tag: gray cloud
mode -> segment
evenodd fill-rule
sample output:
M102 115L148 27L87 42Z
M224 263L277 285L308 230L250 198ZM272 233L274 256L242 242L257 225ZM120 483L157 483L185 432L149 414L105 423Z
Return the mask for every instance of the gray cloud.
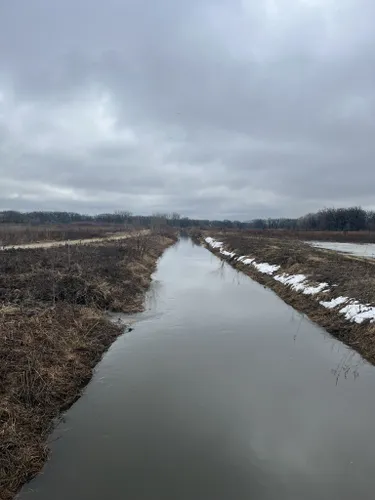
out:
M375 34L372 24L375 14L375 4L369 0L268 0L260 3L247 0L161 0L155 3L144 0L80 0L23 2L16 0L0 4L0 209L63 209L90 212L125 209L139 213L178 211L188 216L248 219L261 216L295 216L329 205L359 204L374 209L371 187L375 181L372 163L375 153Z

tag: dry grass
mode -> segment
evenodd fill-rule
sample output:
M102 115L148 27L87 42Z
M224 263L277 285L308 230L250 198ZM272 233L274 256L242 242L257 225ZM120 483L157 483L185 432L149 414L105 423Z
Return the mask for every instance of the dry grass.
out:
M290 274L302 273L309 276L311 281L324 282L337 285L336 294L352 297L364 302L375 303L375 262L371 260L361 260L348 258L345 254L334 252L327 252L310 246L300 241L283 239L277 240L277 246L274 238L258 237L247 236L240 234L224 235L219 233L218 238L225 241L230 247L245 255L250 255L261 261L281 265L281 271Z
M62 304L55 308L33 311L33 315L26 320L19 311L2 315L0 327L0 437L1 441L0 472L0 498L11 499L22 483L33 477L40 469L48 454L46 440L52 424L59 413L73 403L80 394L80 390L91 378L92 369L104 351L121 332L120 328L104 319L100 313L86 313L84 309Z
M353 259L343 254L323 251L309 246L300 241L282 238L277 239L232 232L209 234L226 243L227 247L239 254L252 256L259 262L264 262L281 265L279 273L296 274L305 274L311 283L327 282L335 291L329 297L346 296L357 299L362 303L375 304L375 262L368 260ZM256 280L272 289L288 303L308 316L338 338L355 349L367 359L375 365L375 328L373 324L367 323L358 324L349 322L335 310L327 310L319 305L319 299L328 300L323 292L316 300L297 292L286 286L276 281L271 277L260 273L251 266L245 266L240 263L233 262L234 265Z
M101 237L112 235L119 232L124 232L127 230L125 226L120 224L51 224L37 225L15 224L6 224L2 223L0 226L0 246L16 245L36 242L53 241L76 240Z
M93 368L109 345L124 329L110 322L102 311L106 309L129 312L142 310L144 293L149 285L156 262L163 250L175 240L155 234L95 246L73 247L68 251L67 247L8 251L0 253L0 500L10 500L24 482L32 478L41 468L48 455L46 440L56 417L79 397L81 390L91 378Z
M283 239L287 239L307 241L327 241L342 242L365 243L375 243L375 231L361 230L363 231L318 231L302 230L280 229L246 229L239 231L236 229L227 229L222 231L223 234L238 234L239 232L245 236Z

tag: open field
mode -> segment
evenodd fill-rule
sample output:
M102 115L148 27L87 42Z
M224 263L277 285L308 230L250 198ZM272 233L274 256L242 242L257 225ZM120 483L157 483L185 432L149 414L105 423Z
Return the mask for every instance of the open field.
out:
M318 249L297 240L273 237L269 238L240 233L213 233L200 235L200 241L209 236L223 243L222 247L216 243L208 244L211 250L230 261L232 265L249 275L259 282L271 288L288 303L308 316L335 336L355 349L368 360L375 364L375 268L375 262Z
M67 245L72 246L77 245L81 245L101 243L122 240L135 237L149 234L150 230L144 230L136 231L120 232L113 234L103 235L99 237L68 240L62 240L52 241L46 240L44 241L27 243L16 245L10 245L1 247L0 250L23 249L49 248Z
M313 241L315 240L320 241L343 242L362 243L375 243L375 232L373 231L305 231L295 231L297 232L292 232L291 237L294 238L307 241Z
M375 231L323 231L301 230L277 229L244 229L239 231L245 235L256 237L261 237L283 239L288 239L306 241L319 241L342 242L365 243L375 243ZM238 230L226 229L222 234L238 234ZM214 228L213 231L218 232Z
M19 245L37 242L73 240L88 239L104 237L113 235L119 232L124 233L134 231L134 228L128 228L122 224L45 224L41 225L21 224L10 224L2 223L0 226L0 247Z
M142 234L123 241L109 241L99 244L78 246L9 250L0 253L0 487L0 499L5 500L11 499L23 483L39 472L48 455L46 441L55 419L79 397L81 390L91 378L93 368L114 339L123 332L123 326L113 324L105 314L106 310L126 312L142 311L144 294L148 287L158 258L166 247L175 241L175 235Z

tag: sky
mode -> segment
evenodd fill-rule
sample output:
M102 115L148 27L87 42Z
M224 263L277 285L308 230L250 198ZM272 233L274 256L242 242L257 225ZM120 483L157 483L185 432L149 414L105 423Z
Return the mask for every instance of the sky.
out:
M0 210L63 210L93 213L126 210L139 214L173 211L189 217L247 220L260 217L295 217L324 207L358 205L374 210L375 152L375 1L369 0L0 0Z

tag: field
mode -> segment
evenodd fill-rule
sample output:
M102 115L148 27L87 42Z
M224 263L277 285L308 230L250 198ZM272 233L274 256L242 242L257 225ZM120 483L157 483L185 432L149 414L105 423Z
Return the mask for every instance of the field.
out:
M166 247L175 241L175 235L161 235L157 233L132 237L126 240L79 246L0 251L0 496L2 500L11 499L23 483L32 478L42 467L48 455L46 441L55 419L79 397L81 390L91 378L93 368L116 337L123 332L124 327L110 322L104 311L136 312L142 310L144 294L150 283L157 259Z
M298 230L276 229L250 229L248 230L240 230L241 234L257 237L297 240L306 241L323 241L342 242L365 243L375 243L375 231L316 231ZM238 234L239 230L226 229L228 230L222 231L223 234Z
M135 229L121 224L54 224L36 225L14 224L0 224L0 247L4 246L25 244L35 242L54 241L75 240L92 238L103 237L115 234L119 232L129 232Z
M232 265L249 275L257 281L274 290L281 298L301 312L305 313L314 321L325 328L335 336L358 351L366 359L375 364L375 324L369 320L375 312L375 261L363 259L314 248L298 240L292 239L249 235L243 232L221 233L212 234L208 232L200 235L200 241L204 241L204 237L210 236L223 243L227 253L232 251L239 256L247 256L257 264L247 265L229 255L222 254L218 248L212 250L230 261ZM350 305L346 316L339 311L345 306L329 307L337 298L347 298L346 303ZM328 307L322 306L321 302L328 303ZM266 263L263 267L258 263ZM319 285L326 284L325 288ZM353 317L349 318L352 311Z

